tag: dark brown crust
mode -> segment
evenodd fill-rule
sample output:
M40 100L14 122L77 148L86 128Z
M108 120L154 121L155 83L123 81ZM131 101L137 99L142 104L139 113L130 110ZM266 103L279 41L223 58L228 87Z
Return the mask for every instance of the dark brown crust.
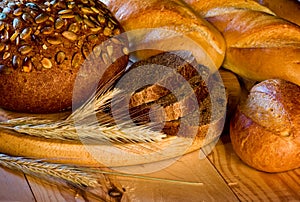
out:
M221 94L223 85L221 81L217 79L216 75L210 75L208 68L192 63L196 60L191 59L186 61L173 52L160 54L133 64L129 70L145 65L150 69L154 69L159 65L171 68L175 70L176 76L171 77L166 74L163 78L156 83L146 87L132 94L129 104L129 110L131 118L135 122L139 124L144 124L149 122L158 123L157 130L162 131L166 134L172 136L194 137L195 134L198 139L204 140L207 136L210 125L214 128L215 132L209 139L215 138L219 132L223 128L226 105L226 96ZM173 92L168 91L163 84L169 84L174 87ZM177 78L179 74L186 80L186 84L182 84ZM138 99L132 99L138 94L143 101L143 103L138 102ZM187 84L191 87L191 92L182 86ZM214 110L212 107L212 101L215 101ZM215 115L212 115L212 110L216 113ZM150 94L147 89L152 89ZM217 105L216 100L219 100ZM215 125L216 121L219 124ZM163 85L156 85L160 83ZM133 82L138 83L139 81Z
M230 135L233 147L238 156L247 164L259 170L269 172L279 172L286 171L300 167L300 121L299 117L300 109L300 104L299 100L300 92L300 87L282 80L267 80L253 87L250 94L252 99L248 101L237 109L235 116L231 121L230 128ZM252 106L257 106L261 105L260 102L265 102L258 99L263 94L273 104L268 107L280 106L283 110L278 111L274 110L269 111L268 109L262 110L264 108L249 108ZM263 117L260 119L255 115L259 112ZM280 125L276 122L278 121L273 117L278 117L280 120ZM264 117L270 117L266 121ZM286 115L289 119L284 119ZM285 124L284 128L280 126Z
M0 13L6 7L10 7L11 11L6 14L6 18L0 22L6 26L0 33L2 38L7 31L11 38L15 32L22 33L25 28L32 28L30 36L21 40L21 34L17 34L20 39L18 43L14 40L7 40L1 39L1 44L5 44L9 50L4 50L0 51L0 95L0 107L13 111L36 113L52 113L68 109L79 104L92 93L97 82L102 85L110 80L115 79L124 71L128 61L128 56L123 53L123 49L127 44L126 39L121 39L117 41L108 41L110 38L123 32L123 29L110 12L102 3L95 1L94 3L84 4L80 1L74 0L75 6L69 9L66 1L59 0L53 5L45 5L44 1L38 0L33 1L24 1L21 5L17 0L15 5L6 3L2 3ZM93 7L104 13L105 22L97 24L94 28L99 28L99 31L94 31L83 21L79 22L75 17L67 18L62 17L64 10L73 10L67 15L77 15L84 19L84 15L95 18L99 15L97 11L93 13L84 13L89 11L82 10L80 6L88 8ZM96 62L89 62L88 64L93 67L84 72L87 76L83 77L79 80L78 75L79 70L86 59L90 57L94 47L106 41ZM78 29L72 33L77 35L76 40L64 36L65 32L70 30L71 25L75 23ZM33 20L33 21L23 19L22 15L17 15L13 13L20 7L23 13L32 13ZM36 20L37 16L42 13L49 19L41 23ZM55 23L58 18L62 18L64 22L62 28L56 28ZM33 48L29 53L21 53L20 49L26 45ZM48 41L52 37L60 38L61 44L52 44ZM66 55L62 62L58 62L57 55L58 52L62 52ZM51 63L50 68L46 68L42 61L46 57ZM44 34L42 30L46 27L51 27L51 34ZM16 28L13 27L13 20L19 20L20 26ZM17 65L13 65L13 57L19 57ZM77 95L73 95L74 83L77 78L75 91ZM2 58L9 51L11 55L6 59ZM112 32L108 34L106 28ZM33 15L32 11L37 12Z

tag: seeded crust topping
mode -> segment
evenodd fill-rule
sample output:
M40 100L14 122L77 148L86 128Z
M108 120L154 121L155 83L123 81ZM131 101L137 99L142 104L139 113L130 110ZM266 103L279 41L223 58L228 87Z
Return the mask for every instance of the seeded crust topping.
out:
M100 1L84 0L70 0L66 1L62 0L42 1L23 1L5 1L0 4L0 74L10 74L15 71L19 71L27 73L34 71L45 71L52 68L62 68L71 70L78 67L88 56L93 51L101 57L105 63L110 62L113 50L113 46L109 46L104 50L98 50L94 48L106 39L119 34L123 31L122 29L106 7ZM119 45L124 43L113 37L112 42ZM128 55L128 49L124 46L123 52ZM72 55L68 54L72 51Z

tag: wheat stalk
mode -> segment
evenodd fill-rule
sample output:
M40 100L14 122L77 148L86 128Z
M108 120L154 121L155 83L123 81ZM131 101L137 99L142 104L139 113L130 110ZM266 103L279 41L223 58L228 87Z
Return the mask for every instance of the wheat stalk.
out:
M69 165L57 164L46 162L39 160L30 159L22 157L14 157L4 154L0 154L0 166L3 166L12 170L19 171L31 176L35 176L47 180L53 178L60 181L63 180L77 187L88 187L93 188L105 185L101 184L100 175L106 175L124 177L143 180L156 181L167 183L171 183L188 185L193 186L201 186L204 184L201 182L196 182L181 180L160 178L156 177L152 177L144 175L131 174L127 173L116 172L109 170L103 170L99 168L87 167L81 167Z
M53 178L60 180L63 180L69 183L73 184L77 186L91 187L95 187L99 185L97 179L92 175L78 168L70 166L58 164L54 164L37 160L29 159L21 157L12 157L4 154L0 154L0 165L1 165L10 169L23 172L24 173L33 176L35 176L46 179Z
M0 127L16 131L16 132L23 133L33 136L41 137L51 139L56 139L70 141L75 141L88 140L97 141L103 143L147 142L161 141L166 135L160 132L152 130L154 125L144 125L138 126L134 125L129 121L124 121L118 124L112 124L107 115L102 112L104 108L106 108L109 102L113 97L121 92L118 88L104 92L100 90L85 103L80 107L70 114L67 118L59 120L52 120L42 119L35 117L25 117L13 119L0 123ZM99 120L94 118L101 113Z

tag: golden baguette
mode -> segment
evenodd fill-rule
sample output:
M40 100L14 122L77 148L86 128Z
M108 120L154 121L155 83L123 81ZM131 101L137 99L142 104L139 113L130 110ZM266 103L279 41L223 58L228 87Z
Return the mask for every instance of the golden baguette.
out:
M208 67L219 68L224 60L225 48L224 40L221 34L209 23L198 15L182 0L149 0L145 1L133 0L109 0L107 1L103 1L114 14L126 31L133 31L138 29L155 28L157 29L150 32L134 32L134 36L131 37L131 42L137 46L141 50L137 52L138 59L144 59L157 54L159 51L184 50L190 50L196 58L199 63L208 66ZM190 39L194 44L188 43ZM172 32L177 33L172 37ZM156 49L154 51L148 49Z
M267 8L253 1L235 0L228 1L220 0L205 1L199 0L186 0L193 8L221 31L225 39L227 45L226 56L223 66L228 69L246 78L259 81L272 78L280 78L294 83L300 85L300 27L281 18L277 17Z
M96 156L100 153L95 153L92 146L79 142L71 142L35 137L14 132L7 130L0 129L0 152L12 156L20 156L29 158L40 159L49 162L94 167L115 167L136 165L155 162L173 158L196 150L214 140L222 131L224 119L222 118L212 123L195 128L187 128L185 132L198 132L202 134L206 134L209 133L208 137L215 137L212 139L204 139L203 137L187 138L183 137L171 136L159 142L145 143L125 143L122 145L95 145L95 149L103 149L102 157ZM119 151L120 148L123 154L129 154L121 158L120 156L116 156L110 151Z
M290 21L300 26L300 1L294 0L254 0L257 2L267 7L279 16Z

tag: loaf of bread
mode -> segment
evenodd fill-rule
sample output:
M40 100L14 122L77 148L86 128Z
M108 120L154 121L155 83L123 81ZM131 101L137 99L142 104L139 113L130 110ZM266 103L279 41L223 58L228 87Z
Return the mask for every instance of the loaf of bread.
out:
M208 125L212 122L222 120L226 112L226 97L224 87L220 77L218 81L213 79L207 67L200 65L190 57L184 59L172 52L173 53L163 53L138 62L133 65L129 72L136 69L138 70L143 68L150 72L146 73L152 78L158 76L157 81L152 85L148 85L132 93L130 101L130 106L131 118L137 122L142 123L151 121L160 122L165 125L164 132L169 135L178 135L178 133L174 133L174 129L184 125L188 128L191 127L202 127ZM168 67L176 71L163 73L156 69L162 67ZM211 104L217 97L219 101L218 106ZM190 136L194 135L187 132L179 134L181 136ZM199 136L204 138L206 134L202 132ZM212 109L217 115L213 117ZM133 84L140 85L138 80ZM214 131L221 131L217 127ZM141 103L139 100L145 100ZM216 132L216 137L219 135Z
M279 16L283 18L300 26L300 1L296 0L254 0L257 2L267 7Z
M228 1L222 0L212 0L208 1L200 0L186 0L198 13L218 28L224 37L227 45L226 56L223 66L245 78L260 81L267 79L278 78L286 80L294 83L300 86L300 27L274 15L272 11L254 1L244 0L232 0Z
M0 107L13 111L37 113L51 113L65 110L80 104L93 93L96 84L103 85L116 78L124 71L128 61L127 41L116 40L108 41L114 36L121 34L124 30L105 5L98 1L67 1L59 0L50 2L38 0L32 2L28 0L22 1L16 0L14 1L2 1L0 9L0 98ZM78 73L82 66L88 66L84 72ZM95 47L100 47L102 43L106 46L98 51ZM93 58L91 53L98 55ZM75 81L77 82L75 91L74 89Z
M137 50L137 54L138 59L144 59L162 52L176 50L190 50L196 58L199 64L202 64L212 69L219 68L224 61L225 45L224 40L222 36L213 26L198 15L182 0L149 0L145 1L131 0L107 0L109 1L104 1L108 7L115 15L129 35L131 43L132 49Z
M112 160L104 166L123 166L134 165L153 162L176 157L188 152L194 151L205 145L210 143L220 136L223 129L226 110L226 98L223 84L217 74L210 75L208 69L202 65L198 65L194 58L188 54L188 57L183 57L179 54L171 53L163 53L148 59L133 64L133 69L129 68L128 73L123 75L116 84L116 88L124 87L125 93L129 93L129 98L139 92L144 96L148 88L160 82L157 81L151 85L139 85L148 75L129 77L131 82L127 82L122 79L127 76L135 69L139 73L144 73L139 69L144 66L147 68L151 67L150 71L155 70L156 65L159 69L163 66L167 67L171 70L176 70L173 76L166 74L164 75L152 73L149 77L162 76L161 80L157 78L163 85L165 79L171 82L172 89L165 85L168 91L165 95L160 95L158 89L164 87L160 85L153 87L153 93L144 98L144 103L135 103L131 100L129 109L134 106L143 106L140 110L144 109L144 106L152 107L154 118L141 123L142 117L149 117L150 113L142 113L137 110L137 115L131 114L131 117L138 125L152 123L155 127L152 129L160 131L168 135L160 141L144 143L138 142L125 142L119 145L96 145L96 147L119 148L130 154L134 153L136 155L129 155L117 161L113 161L117 157L111 153L104 157ZM0 129L0 152L14 156L21 156L47 160L53 162L89 166L103 166L103 162L99 162L86 144L80 142L66 141L49 139L16 133L8 130ZM127 106L118 105L113 108L114 100L122 102L118 97L112 99L111 113L104 114L102 113L98 114L101 119L110 120L117 123L122 119ZM179 90L183 87L175 82L179 79L179 75L191 82L184 82L185 85L191 85L192 92L188 92L188 96L180 96L187 93ZM159 117L153 106L160 106L167 114L172 115L172 111L175 116L170 116L168 120L164 120L165 116ZM190 102L183 101L186 99L191 99L191 94L195 94L196 102L192 104L198 108L199 113L195 113L196 109L192 111L189 107ZM25 115L13 115L7 116L4 112L1 119L11 119L18 116L24 117ZM173 97L172 93L177 96L176 99L166 99L166 97ZM192 85L199 82L198 88ZM132 88L132 84L134 91L130 92ZM165 102L160 102L165 98ZM51 116L47 118L51 121ZM173 92L182 92L176 94ZM162 127L157 127L161 124Z
M230 131L230 135L233 147L238 156L246 163L250 166L262 171L269 172L280 172L298 168L300 167L300 99L300 87L287 81L276 79L263 81L252 88L248 97L244 102L240 104L234 118L231 120Z

